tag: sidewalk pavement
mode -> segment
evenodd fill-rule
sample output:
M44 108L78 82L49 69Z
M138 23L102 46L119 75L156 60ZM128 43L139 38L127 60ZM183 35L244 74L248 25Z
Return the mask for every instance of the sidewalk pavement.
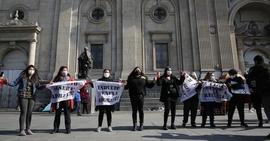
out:
M77 116L76 114L72 114L72 119L71 126L72 130L71 134L65 134L64 125L64 117L62 113L60 128L60 133L54 134L49 134L53 126L54 114L44 113L33 113L32 120L32 129L35 134L34 135L21 137L17 136L18 130L18 126L19 112L0 112L0 141L175 141L173 140L182 141L263 141L267 139L264 137L270 133L270 124L266 124L261 128L257 128L257 118L255 113L251 113L246 110L245 112L246 120L249 126L248 128L241 128L239 122L238 113L235 113L234 117L234 121L231 128L226 128L227 120L227 116L216 116L215 121L217 128L208 128L209 124L204 128L200 128L201 118L199 115L196 120L198 128L191 128L189 124L184 128L180 127L183 117L182 115L183 111L177 111L176 124L178 128L175 130L162 130L163 118L163 111L145 112L145 118L144 131L131 131L132 125L131 111L118 112L114 112L112 125L114 132L107 132L107 123L106 116L104 116L102 131L100 133L96 132L98 114L97 113L90 115ZM264 114L264 119L266 118Z

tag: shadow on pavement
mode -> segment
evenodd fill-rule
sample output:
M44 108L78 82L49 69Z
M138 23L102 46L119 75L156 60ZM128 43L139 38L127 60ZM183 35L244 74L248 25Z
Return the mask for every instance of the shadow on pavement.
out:
M152 139L162 139L171 140L169 139L178 140L197 140L202 141L200 140L211 141L246 141L262 141L266 140L266 135L264 136L257 136L233 135L224 135L220 134L204 135L195 135L193 136L184 134L174 133L161 133L160 136L151 136L145 135L147 136L142 136L143 138Z

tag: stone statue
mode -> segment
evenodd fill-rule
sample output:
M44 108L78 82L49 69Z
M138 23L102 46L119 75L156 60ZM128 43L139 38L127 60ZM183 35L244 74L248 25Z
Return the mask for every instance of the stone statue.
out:
M78 59L78 65L79 69L78 78L81 79L86 79L88 76L88 71L92 68L93 64L93 61L91 53L88 49L89 48L85 47L84 50L83 54L82 52Z

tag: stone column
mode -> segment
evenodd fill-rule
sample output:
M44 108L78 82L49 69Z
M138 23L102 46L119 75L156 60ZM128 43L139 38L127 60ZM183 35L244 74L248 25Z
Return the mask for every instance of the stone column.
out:
M31 41L30 43L29 52L29 56L28 65L35 65L35 61L36 49L37 42L35 41Z
M239 68L242 73L243 75L245 71L245 63L244 59L243 46L244 46L243 43L243 38L238 38L237 41L237 51L239 66Z
M54 71L55 75L60 67L61 66L70 66L70 64L69 60L71 56L70 50L71 46L71 32L72 24L71 26L72 20L72 10L73 0L61 0L60 3L60 8L59 13L60 11L59 17L57 37L56 59L55 62L55 73ZM74 70L74 68L69 68L69 72L73 75L75 72L71 70Z

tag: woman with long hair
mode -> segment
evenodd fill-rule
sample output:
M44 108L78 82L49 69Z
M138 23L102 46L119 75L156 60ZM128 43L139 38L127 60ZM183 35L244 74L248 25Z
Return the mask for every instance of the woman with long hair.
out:
M100 132L101 130L103 119L104 114L106 113L107 119L108 131L111 132L113 131L111 126L112 120L112 113L114 110L114 105L103 105L101 106L96 106L96 110L99 110L98 121L98 125L97 132ZM111 76L111 70L109 69L104 69L103 72L103 76L99 79L98 80L98 81L115 82L116 82Z
M171 111L171 129L176 129L176 127L174 123L175 119L176 111L176 106L179 96L179 85L182 85L184 81L184 75L185 74L181 73L180 78L180 80L175 76L172 74L172 70L170 67L166 67L162 76L161 75L160 77L158 72L157 79L157 85L161 86L160 101L164 103L165 108L164 115L164 121L163 128L164 130L168 130L167 125L168 116L170 111Z
M62 110L63 109L65 117L65 122L66 134L70 134L71 132L71 125L70 110L74 108L74 103L73 98L72 100L60 101L62 102L54 103L52 105L52 111L55 111L54 128L51 134L58 133L59 131L60 121ZM72 81L74 80L70 75L68 72L68 70L67 66L61 66L56 76L54 77L53 82L57 82Z
M125 89L129 89L129 93L132 109L133 128L131 129L134 131L138 130L141 131L143 130L144 116L143 108L144 104L144 97L146 94L146 88L150 88L154 87L155 83L156 82L148 80L147 76L142 72L141 68L137 67L135 67L129 75L128 78L127 83L125 87ZM140 125L138 129L137 128L137 112L139 112Z
M36 95L35 96L36 89L40 87L40 85L38 71L35 66L31 65L30 65L28 66L27 66L25 70L24 70L20 73L18 78L13 82L12 83L8 83L8 85L14 87L18 85L18 101L20 109L19 128L19 136L32 135L33 135L33 133L30 128L31 125L32 113L34 107ZM26 128L24 128L25 126L24 126L26 122Z

